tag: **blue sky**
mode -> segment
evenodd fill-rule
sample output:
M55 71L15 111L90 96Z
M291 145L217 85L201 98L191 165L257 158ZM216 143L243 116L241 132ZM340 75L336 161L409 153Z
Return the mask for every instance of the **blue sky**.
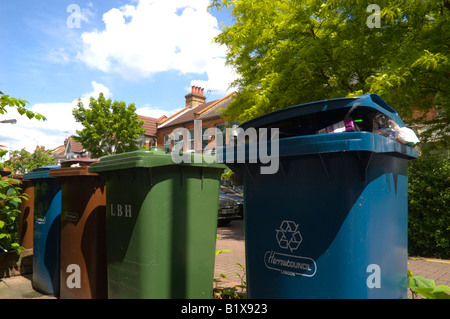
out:
M232 24L229 12L207 11L209 0L47 0L43 1L27 0L6 1L0 0L0 91L28 101L27 107L44 115L49 119L45 122L30 120L11 109L7 115L0 115L0 120L14 118L18 120L17 124L0 124L0 143L10 150L25 148L31 151L38 145L51 149L63 144L64 138L82 127L73 120L71 112L80 96L86 104L90 95L96 97L100 91L112 99L135 104L138 114L155 117L171 114L184 106L184 95L190 92L190 85L203 86L208 101L222 97L231 91L228 86L234 77L232 70L224 65L225 48L212 43L212 38L220 32L220 23Z

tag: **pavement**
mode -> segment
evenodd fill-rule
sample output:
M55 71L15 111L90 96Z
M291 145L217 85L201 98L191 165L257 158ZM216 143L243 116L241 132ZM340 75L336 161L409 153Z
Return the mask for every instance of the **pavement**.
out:
M245 265L244 224L243 220L236 220L227 226L218 228L217 234L219 238L216 242L216 249L224 251L216 256L215 267L215 279L214 286L218 288L231 288L241 284L245 277ZM421 276L435 280L436 285L445 285L450 287L450 261L437 259L414 257L408 259L408 268L414 275ZM0 299L57 299L54 297L41 294L33 289L31 279L33 275L29 275L17 276L0 279ZM408 291L408 298L412 297ZM237 288L239 293L242 288Z

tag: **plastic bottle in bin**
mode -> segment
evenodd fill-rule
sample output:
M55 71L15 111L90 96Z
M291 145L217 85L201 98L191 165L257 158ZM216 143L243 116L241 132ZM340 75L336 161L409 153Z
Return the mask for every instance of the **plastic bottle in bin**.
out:
M410 146L416 145L419 141L414 131L409 128L405 127L401 127L393 120L388 118L382 114L377 114L373 120L374 133L381 135L401 143Z

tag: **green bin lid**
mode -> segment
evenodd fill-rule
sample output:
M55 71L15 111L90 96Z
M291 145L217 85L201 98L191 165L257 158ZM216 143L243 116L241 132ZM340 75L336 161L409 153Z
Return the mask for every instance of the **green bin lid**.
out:
M132 168L147 167L149 168L154 167L174 165L189 166L224 169L227 167L223 164L218 164L215 160L215 156L211 155L191 153L184 153L184 155L188 154L191 163L184 161L178 164L173 161L172 157L172 153L161 148L151 148L151 149L129 152L102 157L99 162L90 165L89 172L100 172L109 171Z

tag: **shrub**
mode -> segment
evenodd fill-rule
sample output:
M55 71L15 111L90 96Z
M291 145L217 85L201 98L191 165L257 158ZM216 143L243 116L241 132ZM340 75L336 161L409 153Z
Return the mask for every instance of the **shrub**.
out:
M15 185L18 181L10 180L0 180L0 245L3 250L15 250L20 253L20 247L17 241L18 215L20 214L19 205L23 199L27 199L26 194L21 194L21 189Z
M446 259L450 258L450 156L445 152L437 153L425 152L416 160L410 161L409 172L409 233L408 237L409 245L409 254L427 257L441 258Z

